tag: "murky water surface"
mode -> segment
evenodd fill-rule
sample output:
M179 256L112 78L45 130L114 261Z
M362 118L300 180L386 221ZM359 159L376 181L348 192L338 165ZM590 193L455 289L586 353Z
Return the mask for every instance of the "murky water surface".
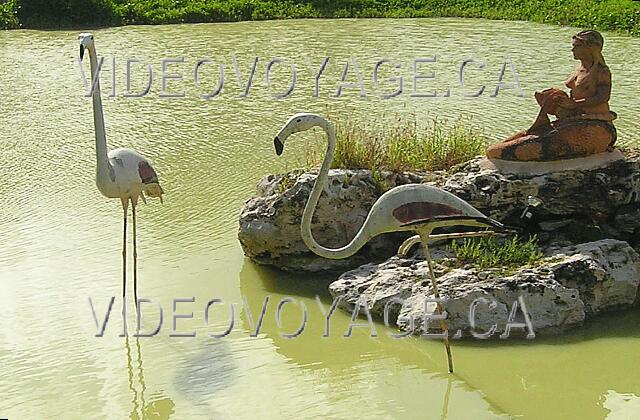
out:
M438 19L430 20L295 21L118 28L95 31L98 54L104 56L103 95L109 147L134 147L153 161L167 191L166 203L141 206L139 225L140 294L155 301L144 306L144 329L153 330L161 304L165 322L156 338L122 339L118 302L103 338L98 338L88 299L92 298L101 319L111 296L120 296L121 213L119 203L101 198L94 185L94 142L90 99L85 99L75 31L17 31L0 33L0 309L0 418L196 418L345 418L349 417L402 418L630 418L640 412L640 313L604 317L562 338L493 342L456 342L453 348L458 374L449 377L441 344L414 339L394 340L386 337L388 330L377 324L379 338L371 339L361 327L352 339L342 337L350 320L346 313L333 315L330 338L322 338L325 322L314 295L327 307L326 278L297 277L255 265L244 258L236 238L238 211L262 175L288 170L300 164L305 143L299 140L283 160L273 156L270 138L292 112L306 110L356 118L379 126L413 113L421 126L433 119L459 120L484 130L494 141L527 126L535 114L534 90L560 85L576 65L570 54L570 36L577 30L516 22ZM640 140L640 102L637 93L640 40L606 33L605 55L614 76L612 107L620 116L617 123L622 143ZM277 301L286 295L302 299L309 311L309 326L298 340L283 339L275 320ZM218 342L207 335L227 328L229 308L215 306L208 326L203 311L212 297L236 304L237 319L232 334ZM125 98L126 59L137 58L142 64L133 65L132 92L142 92L146 84L143 69L150 64L154 75L150 93L142 98ZM196 332L196 338L171 338L173 298L195 298L195 303L178 303L178 313L194 312L194 319L178 319L178 332ZM513 87L495 91L504 61L514 65L524 97ZM184 98L162 98L162 58L184 57L184 63L167 64L167 72L183 76L167 82L168 93L184 93ZM435 79L417 79L416 93L436 92L437 98L412 96L414 59L435 57L436 63L417 64L418 75L435 74ZM234 57L244 85L256 56L260 57L248 96L244 98L234 67ZM345 65L351 59L346 82L357 83L356 65L365 89L344 86L341 97L335 97ZM250 335L266 296L271 296L261 332L255 338ZM286 306L284 331L298 328L299 308ZM296 65L297 86L287 99L277 100L272 95L288 91L291 63ZM198 95L214 92L219 81L219 63L224 63L224 89L217 97L207 101ZM314 97L314 77L326 56L330 59ZM205 57L215 61L202 66L199 86L194 84L194 65ZM285 63L273 66L269 87L265 75L270 58L282 57ZM462 62L473 57L465 72L465 90L457 82ZM377 87L373 80L375 63L386 58L392 63L379 66ZM116 97L110 98L113 61L115 57ZM389 101L379 97L398 90L401 75L403 92ZM503 82L514 82L514 73L508 64ZM486 85L479 98L464 97Z

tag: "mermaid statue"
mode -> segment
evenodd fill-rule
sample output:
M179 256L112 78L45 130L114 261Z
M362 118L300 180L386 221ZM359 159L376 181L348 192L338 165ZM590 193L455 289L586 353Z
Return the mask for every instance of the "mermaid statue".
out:
M565 83L570 90L569 95L560 89L552 88L535 93L535 98L540 107L539 113L534 123L528 130L520 132L500 143L489 146L486 152L488 158L515 161L553 161L583 157L612 150L617 137L616 130L612 122L616 118L616 114L610 111L608 104L611 92L611 72L604 59L602 52L604 41L602 35L594 30L585 30L572 37L572 52L575 59L580 61L580 65ZM557 117L554 121L550 121L549 115Z

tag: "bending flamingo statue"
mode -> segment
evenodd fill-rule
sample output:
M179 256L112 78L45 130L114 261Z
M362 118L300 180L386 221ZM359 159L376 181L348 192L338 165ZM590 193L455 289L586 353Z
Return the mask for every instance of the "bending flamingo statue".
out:
M422 184L411 184L398 186L386 192L375 202L362 226L350 243L340 248L332 249L324 247L316 242L311 231L312 218L320 196L327 181L330 167L336 147L335 129L332 124L317 114L299 113L290 118L273 140L277 155L282 154L285 142L292 134L310 129L317 126L326 132L328 139L326 155L303 212L301 227L301 235L304 242L314 253L325 258L336 259L346 258L354 254L374 237L383 233L405 231L413 231L420 235L408 239L399 250L404 252L421 240L428 266L435 298L440 298L428 247L429 238L437 239L492 234L496 231L435 235L431 235L435 228L454 226L464 226L484 228L493 228L500 231L506 230L502 224L486 216L465 201L448 192ZM444 342L448 359L449 372L453 373L453 366L448 338L445 335ZM446 322L441 320L442 333L446 332ZM438 303L437 311L442 314L442 307Z
M137 291L137 255L136 232L136 208L139 197L146 203L145 195L162 199L163 191L159 183L158 176L149 162L139 153L130 149L117 149L107 152L107 147L103 112L101 99L97 57L93 35L89 33L81 33L78 38L80 43L80 61L88 51L92 76L92 93L95 133L97 166L96 183L98 190L107 198L119 198L123 207L124 219L122 255L123 286L122 293L124 310L124 301L126 294L127 218L129 202L131 201L133 226L133 262L134 296L136 308L138 304Z

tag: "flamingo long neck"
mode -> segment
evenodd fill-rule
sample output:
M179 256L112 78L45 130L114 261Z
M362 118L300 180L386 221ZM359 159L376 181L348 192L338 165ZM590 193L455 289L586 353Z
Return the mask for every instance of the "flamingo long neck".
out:
M93 110L95 133L97 168L97 173L98 181L109 179L109 168L108 155L104 120L100 89L98 63L96 52L94 47L88 49L92 79L92 90ZM94 77L96 79L94 84Z
M301 236L306 245L315 253L325 258L334 259L341 259L346 258L354 254L365 245L370 238L367 234L366 222L350 243L340 248L334 249L324 247L316 242L313 236L311 229L312 218L322 192L328 180L328 173L332 162L336 147L336 141L335 130L329 122L325 121L318 124L327 134L328 142L327 151L323 162L303 212L301 227Z

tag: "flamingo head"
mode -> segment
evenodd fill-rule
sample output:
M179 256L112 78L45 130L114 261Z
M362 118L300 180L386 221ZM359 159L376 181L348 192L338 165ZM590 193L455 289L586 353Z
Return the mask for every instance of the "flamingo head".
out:
M79 34L78 38L80 45L80 60L84 59L83 58L85 49L93 48L94 46L94 36L90 33L83 33Z
M300 113L293 115L281 129L274 139L274 144L277 156L283 153L285 141L293 134L303 131L305 131L317 126L322 126L328 124L327 120L318 115L309 113Z

